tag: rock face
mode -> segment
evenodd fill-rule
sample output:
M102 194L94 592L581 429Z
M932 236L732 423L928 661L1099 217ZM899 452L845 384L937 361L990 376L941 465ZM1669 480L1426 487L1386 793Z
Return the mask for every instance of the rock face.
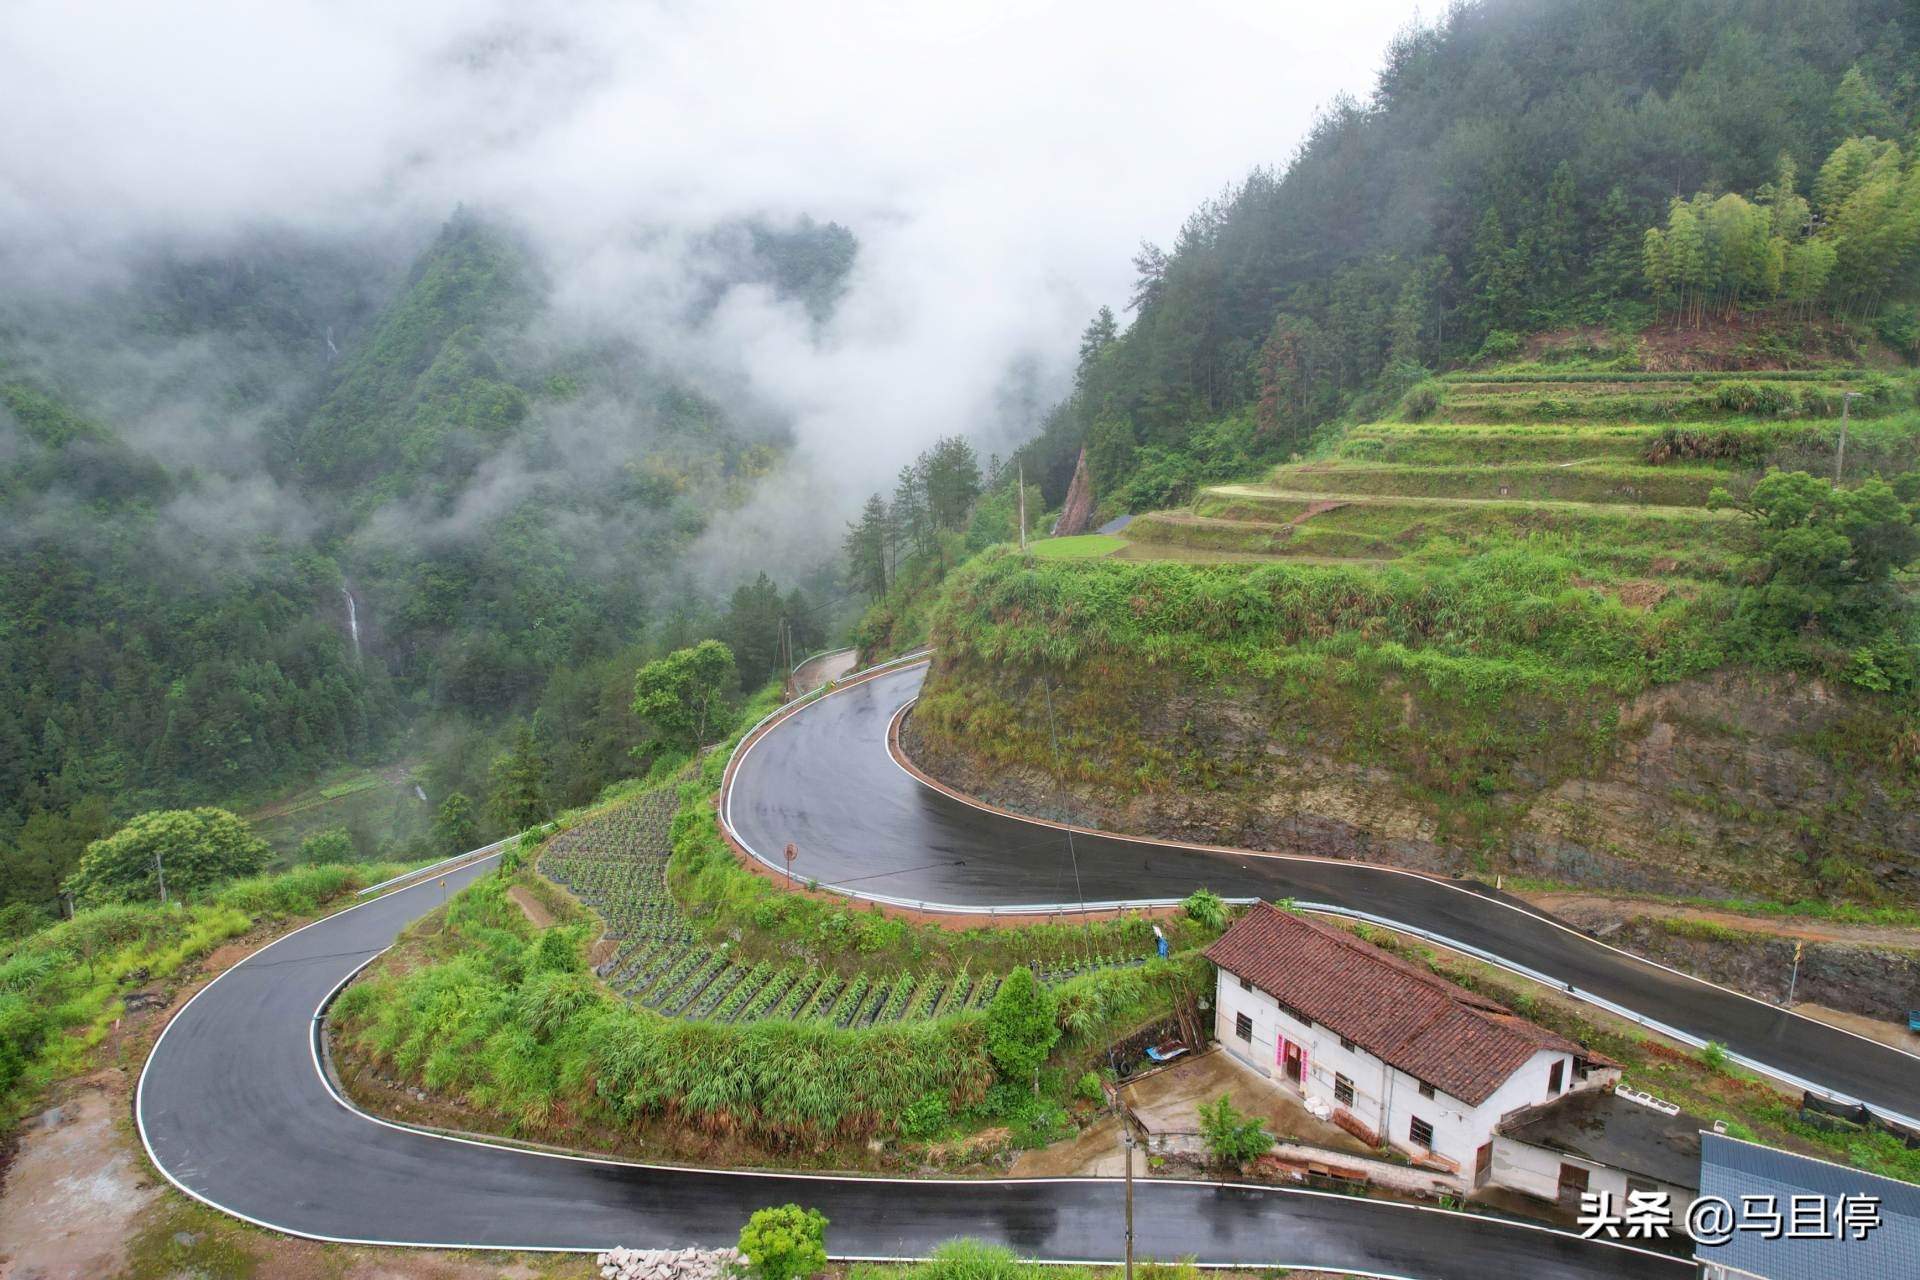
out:
M690 1248L678 1250L634 1250L618 1248L597 1256L596 1261L604 1280L718 1280L732 1273L743 1259L738 1249L702 1250Z
M1734 673L1664 685L1630 699L1571 705L1516 699L1498 717L1509 736L1462 767L1450 755L1461 741L1448 700L1400 686L1289 695L1255 679L1093 661L1047 677L1069 759L1065 786L1052 770L1039 675L938 660L902 740L917 765L950 785L1008 808L1130 833L1384 863L1484 879L1505 872L1617 890L1797 897L1885 895L1920 902L1920 764L1902 757L1903 730L1869 697L1796 678Z
M1747 938L1678 936L1659 921L1642 916L1628 919L1613 928L1594 931L1608 942L1698 976L1778 1003L1786 998L1793 967L1794 939L1756 934ZM1920 1007L1920 953L1900 948L1809 941L1804 947L1794 999L1888 1021L1905 1022L1909 1010Z
M1095 499L1088 470L1086 451L1084 445L1080 452L1074 474L1061 512L1052 531L1054 536L1071 536L1086 533L1091 528L1095 511Z

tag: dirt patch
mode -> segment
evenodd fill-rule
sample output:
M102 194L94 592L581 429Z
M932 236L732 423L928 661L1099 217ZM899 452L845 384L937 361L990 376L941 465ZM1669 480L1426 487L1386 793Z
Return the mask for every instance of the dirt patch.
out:
M1308 504L1306 509L1294 517L1289 523L1293 526L1299 526L1316 516L1344 508L1352 504L1346 500L1318 500Z
M1117 1115L1108 1115L1098 1120L1073 1138L1040 1149L1021 1152L1007 1173L1014 1178L1068 1176L1118 1177L1124 1175L1125 1169L1121 1140L1121 1121ZM1145 1147L1135 1147L1133 1173L1137 1178L1148 1175Z
M1641 580L1628 582L1619 587L1616 594L1622 603L1632 608L1650 608L1658 604L1671 593L1671 588L1659 583Z
M1920 950L1920 930L1909 926L1873 925L1806 917L1757 915L1628 896L1573 892L1523 892L1515 895L1560 919L1586 930L1603 928L1631 916L1692 919L1724 925L1758 934L1806 940L1894 946Z
M161 1194L116 1128L115 1119L124 1110L129 1085L123 1072L109 1069L76 1081L60 1103L25 1124L17 1154L10 1165L0 1200L0 1279L8 1280L84 1280L117 1273L126 1263L126 1247L137 1219Z
M1793 1007L1794 1012L1867 1038L1872 1039L1909 1053L1920 1052L1920 1036L1901 1023L1881 1020L1807 1001L1798 1001Z
M535 927L544 930L556 922L552 912L525 887L521 885L516 885L508 890L508 896Z

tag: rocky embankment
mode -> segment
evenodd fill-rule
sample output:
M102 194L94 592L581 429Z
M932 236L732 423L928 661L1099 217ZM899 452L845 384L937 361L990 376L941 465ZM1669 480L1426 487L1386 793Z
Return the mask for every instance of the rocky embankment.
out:
M1723 915L1611 900L1553 897L1538 903L1561 918L1612 945L1774 1003L1786 1000L1791 982L1795 1001L1904 1025L1910 1010L1920 1008L1920 931L1844 926L1817 920L1804 927L1783 924L1777 932L1765 921L1730 920ZM1802 945L1797 984L1793 978L1795 943Z
M1463 767L1459 712L1431 689L1391 682L1305 695L1230 677L1094 662L1047 675L1061 743L1056 771L1040 675L937 659L922 701L903 729L903 748L919 767L949 785L1007 808L1128 833L1376 862L1463 876L1522 875L1615 891L1920 901L1920 766L1900 754L1901 730L1871 698L1811 680L1736 672L1659 686L1631 699L1567 704L1518 698L1501 710L1494 742L1480 725Z

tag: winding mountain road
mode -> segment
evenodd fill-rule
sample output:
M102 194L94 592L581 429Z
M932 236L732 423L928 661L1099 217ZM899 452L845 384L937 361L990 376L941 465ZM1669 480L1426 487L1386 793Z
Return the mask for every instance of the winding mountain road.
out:
M332 995L411 921L493 866L491 858L385 896L295 931L220 975L173 1017L143 1071L134 1105L140 1134L157 1168L181 1190L231 1214L286 1233L354 1243L565 1250L730 1243L753 1208L793 1200L825 1211L836 1257L914 1257L956 1234L1003 1241L1027 1257L1108 1262L1120 1256L1120 1186L1112 1179L922 1181L725 1172L557 1156L431 1134L369 1117L335 1094L319 1066L319 1015ZM724 802L736 835L761 854L798 841L802 874L857 891L969 907L1182 896L1201 882L1228 893L1349 902L1444 933L1481 940L1522 961L1620 995L1753 1054L1801 1044L1802 1020L1769 1022L1728 994L1644 965L1500 903L1424 879L1354 866L1206 852L1078 834L1079 889L1059 830L980 810L925 787L887 753L887 726L916 693L924 670L911 668L855 684L805 706L756 738L739 757ZM1478 1216L1300 1191L1147 1179L1136 1188L1136 1246L1141 1255L1346 1270L1384 1277L1682 1277L1693 1269L1669 1257ZM1831 1069L1833 1085L1890 1107L1912 1094L1914 1059L1849 1038L1844 1046L1815 1038L1808 1074Z
M1772 1075L1853 1100L1920 1126L1920 1057L1667 969L1591 939L1487 888L1362 863L1195 847L1074 829L1070 856L1066 830L977 806L934 789L902 767L889 748L889 726L913 703L928 670L924 663L872 676L795 710L748 746L736 763L722 811L736 840L776 869L786 842L797 844L795 874L825 885L912 905L970 911L1125 901L1178 900L1202 885L1229 897L1289 898L1377 919L1487 956L1699 1042L1714 1041Z

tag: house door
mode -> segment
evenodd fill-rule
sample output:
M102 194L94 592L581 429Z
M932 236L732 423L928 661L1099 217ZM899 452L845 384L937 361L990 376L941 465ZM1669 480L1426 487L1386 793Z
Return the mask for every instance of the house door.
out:
M1283 1067L1286 1078L1297 1085L1301 1083L1304 1072L1304 1049L1299 1043L1287 1042L1284 1049Z
M1577 1203L1588 1188L1589 1172L1586 1168L1562 1162L1559 1169L1558 1188L1559 1199L1565 1203Z
M1489 1141L1479 1147L1476 1153L1473 1182L1475 1189L1485 1186L1491 1171L1493 1143Z

